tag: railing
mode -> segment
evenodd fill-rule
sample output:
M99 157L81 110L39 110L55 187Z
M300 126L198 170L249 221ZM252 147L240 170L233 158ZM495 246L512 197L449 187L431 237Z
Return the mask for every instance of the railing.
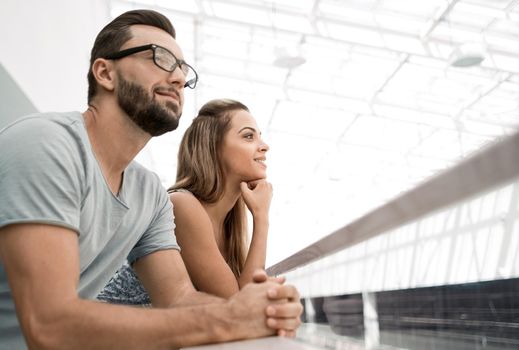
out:
M439 174L267 269L270 275L285 274L300 290L309 311L306 318L313 322L302 328L313 329L311 333L300 332L300 339L313 344L339 349L351 345L351 340L362 341L358 348L375 349L397 348L418 349L447 348L472 349L475 345L492 349L519 348L518 323L519 311L519 241L517 233L519 229L519 131L491 144L449 169Z
M461 201L511 181L519 177L519 131L488 146L449 169L381 206L340 229L301 250L267 269L268 275L276 275L285 273L372 238L397 227L418 219L424 215Z
M280 337L268 337L264 338L240 341L209 345L184 348L186 350L270 350L318 350L323 349L308 344L304 344L298 341L292 339Z
M494 343L500 348L514 348L519 345L519 341L515 335L519 325L514 320L519 311L514 305L496 305L491 300L516 300L519 295L518 278L479 284L464 284L453 289L446 286L436 286L398 291L359 290L354 294L325 297L306 299L307 306L321 306L322 317L328 318L329 329L320 324L308 324L300 330L299 341L279 338L268 338L200 347L192 349L259 349L272 348L295 349L315 349L311 344L321 347L341 349L396 349L396 346L382 345L380 338L390 339L397 337L400 341L411 333L410 342L416 343L414 348L427 349L431 338L437 339L436 348L447 348L455 343L461 348L473 348L478 341L485 345ZM340 251L344 251L413 222L418 222L429 214L440 213L445 208L471 201L482 193L496 189L519 178L519 131L490 145L456 165L403 194L267 269L270 275L286 274L314 263L320 262ZM476 295L473 304L465 305L475 289L489 296L491 305L483 305ZM519 211L519 180L514 188L510 207L516 208L512 214L516 216ZM443 305L446 300L454 304L445 311L434 310L437 305ZM486 220L485 225L494 225L499 219ZM353 330L356 336L343 338L337 334L351 334ZM500 339L494 339L484 333L500 334ZM464 228L460 226L452 229L459 235ZM351 274L340 273L345 279L352 278ZM497 296L494 290L509 290ZM508 229L508 236L514 236L513 229ZM470 334L478 330L482 331L481 335ZM393 334L392 329L396 329L401 333ZM363 340L359 341L359 333Z

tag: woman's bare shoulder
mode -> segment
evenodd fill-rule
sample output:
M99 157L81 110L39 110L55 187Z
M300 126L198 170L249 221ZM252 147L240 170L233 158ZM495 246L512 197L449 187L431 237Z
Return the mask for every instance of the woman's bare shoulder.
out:
M182 214L198 215L202 212L205 213L204 209L201 202L191 192L187 191L177 191L169 193L169 197L173 205L175 215Z

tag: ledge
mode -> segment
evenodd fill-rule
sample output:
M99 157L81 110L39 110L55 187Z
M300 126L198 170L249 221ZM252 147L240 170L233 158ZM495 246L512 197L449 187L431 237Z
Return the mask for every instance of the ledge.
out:
M183 348L183 350L277 350L281 349L286 350L322 350L322 348L304 344L294 339L281 337L266 337L268 338L263 338L248 340L216 344Z

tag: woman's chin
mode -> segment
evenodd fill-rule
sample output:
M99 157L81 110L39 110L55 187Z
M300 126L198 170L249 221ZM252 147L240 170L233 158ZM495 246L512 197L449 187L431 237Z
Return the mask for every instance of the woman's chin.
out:
M256 174L253 176L248 177L242 181L246 182L252 182L256 181L265 180L266 178L266 174Z

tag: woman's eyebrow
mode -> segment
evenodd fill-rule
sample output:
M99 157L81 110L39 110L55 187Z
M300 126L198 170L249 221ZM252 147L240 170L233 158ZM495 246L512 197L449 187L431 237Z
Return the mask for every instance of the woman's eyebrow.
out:
M239 133L243 132L242 131L247 129L253 131L251 132L257 133L257 130L255 128L247 126L246 126L242 128L237 132Z

